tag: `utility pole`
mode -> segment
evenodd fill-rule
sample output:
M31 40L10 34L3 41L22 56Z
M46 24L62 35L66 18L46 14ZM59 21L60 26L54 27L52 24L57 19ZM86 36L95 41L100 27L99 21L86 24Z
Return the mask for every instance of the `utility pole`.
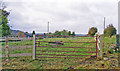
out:
M118 34L120 34L120 0L118 3ZM120 67L120 53L118 53L118 59L117 57L118 61L118 67ZM117 37L116 42L119 43L120 38L119 40L120 35L119 37L119 35L116 35L116 39ZM116 43L117 47L119 47L119 44L117 44ZM120 51L120 48L119 49Z
M105 29L105 16L104 18L104 31Z
M48 22L48 35L49 33L49 20Z
M47 39L49 36L49 22L48 20L47 31Z

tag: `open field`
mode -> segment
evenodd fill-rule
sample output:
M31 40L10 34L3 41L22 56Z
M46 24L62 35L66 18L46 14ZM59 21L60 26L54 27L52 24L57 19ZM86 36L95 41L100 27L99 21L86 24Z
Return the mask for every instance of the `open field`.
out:
M111 54L110 54L106 51L111 50L108 47L115 45L115 37L110 37L112 38L107 37L103 37L103 40L104 46L103 50L106 54L105 58L106 57L107 57L110 59L106 61L102 60L98 57L98 59L76 59L66 58L68 59L62 58L37 58L36 60L32 60L32 57L31 56L17 57L10 57L8 64L5 60L5 58L2 59L3 65L3 69L66 69L71 66L72 67L75 69L93 69L97 68L101 69L108 68L114 69L112 68L117 68L118 63L117 58L117 54L118 53L114 52ZM78 49L72 48L65 48L63 49L62 47L72 46L73 47L95 47L95 43L79 43L81 44L74 43L70 44L72 43L65 43L64 45L60 45L61 48L51 48L51 45L48 45L48 43L41 42L41 46L47 45L49 46L45 48L43 47L37 47L37 50L64 50L69 51L67 50L74 51L89 51L89 49L87 49L81 48L83 49L77 48ZM90 38L86 37L86 38L81 37L79 38L54 38L40 39L40 41L64 41L68 42L66 41L73 42L77 41L84 42L89 42L96 41L92 38ZM11 54L22 53L32 53L32 48L16 48L14 49L9 49L9 53ZM23 46L32 46L32 40L28 40L30 41L13 42L10 42L9 45L12 46L16 47ZM86 53L73 53L67 52L69 53L63 52L64 53L54 52L50 53L49 51L49 54L72 54L79 55L83 55ZM5 46L5 43L2 43L3 47ZM3 50L3 55L5 52L3 48ZM90 49L93 51L96 49ZM48 53L46 52L42 52L43 53ZM37 52L37 53L41 53L41 52ZM52 46L54 47L53 44ZM85 54L88 55L90 54Z

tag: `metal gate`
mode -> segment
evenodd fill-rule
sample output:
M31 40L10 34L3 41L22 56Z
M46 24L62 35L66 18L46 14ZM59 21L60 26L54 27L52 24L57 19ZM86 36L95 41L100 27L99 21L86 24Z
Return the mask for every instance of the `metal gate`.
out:
M56 40L58 41L54 40L57 39L53 37L51 38L44 38L43 40L42 35L40 38L36 38L34 41L35 45L35 49L32 49L36 51L32 54L35 54L34 59L39 58L71 58L80 59L84 58L91 59L95 58L93 59L97 58L97 37L81 36L75 36L71 38L71 36L66 36L62 38L61 36L61 38L59 37L61 39L66 39L66 41L62 41ZM85 42L79 41L73 41L71 40L67 41L67 39L71 39L69 38L73 39L73 40L77 38L78 39L84 38L85 37L87 39L86 37L96 39L96 40L90 42L90 41ZM92 45L94 44L95 47L89 47L91 46L87 47L83 47L79 46L81 44L86 45L90 44L89 45L93 44ZM83 49L87 51L79 51ZM79 45L77 46L72 46L73 45ZM90 48L91 50L91 51L89 50ZM68 46L69 44L70 46Z

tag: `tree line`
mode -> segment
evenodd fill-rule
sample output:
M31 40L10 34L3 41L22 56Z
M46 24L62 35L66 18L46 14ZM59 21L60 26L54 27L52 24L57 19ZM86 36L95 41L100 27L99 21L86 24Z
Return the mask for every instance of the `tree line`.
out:
M59 37L64 36L75 36L75 32L72 32L64 29L61 31L56 31L53 33L49 32L48 34L44 33L44 36L48 35L49 36L55 36Z

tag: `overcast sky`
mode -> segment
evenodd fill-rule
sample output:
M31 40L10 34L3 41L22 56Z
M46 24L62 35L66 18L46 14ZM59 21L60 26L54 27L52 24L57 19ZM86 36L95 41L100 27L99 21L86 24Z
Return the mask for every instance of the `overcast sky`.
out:
M92 27L97 27L99 32L102 33L103 31L103 27L104 17L106 17L106 28L107 26L107 25L112 24L118 29L118 1L120 0L3 0L7 5L7 10L10 11L11 9L10 19L10 23L9 23L12 27L12 29L21 30L25 32L30 32L30 33L34 30L38 33L42 33L47 32L47 26L48 20L50 23L50 32L54 32L57 30L62 30L64 29L73 31L77 33L84 34L84 33L88 33L89 28Z

